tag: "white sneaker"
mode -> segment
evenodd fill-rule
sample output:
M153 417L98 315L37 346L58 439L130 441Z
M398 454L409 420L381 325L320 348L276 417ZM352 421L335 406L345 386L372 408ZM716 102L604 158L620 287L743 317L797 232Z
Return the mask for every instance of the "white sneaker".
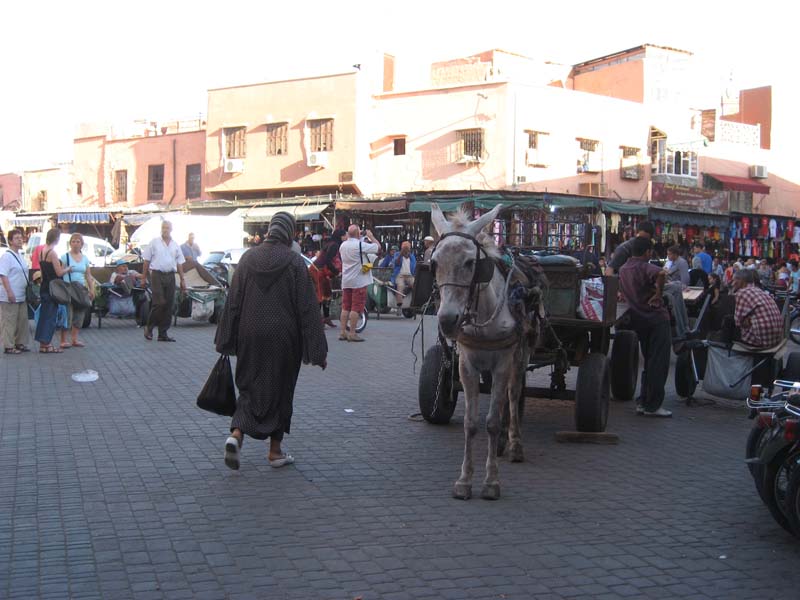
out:
M672 417L672 412L664 408L660 408L655 411L645 411L642 413L646 416L657 417L667 418Z
M645 413L644 408L641 404L637 404L636 407L636 414L638 415L642 415Z
M233 436L229 436L225 442L224 463L231 469L238 470L240 466L239 451L240 451L237 438Z

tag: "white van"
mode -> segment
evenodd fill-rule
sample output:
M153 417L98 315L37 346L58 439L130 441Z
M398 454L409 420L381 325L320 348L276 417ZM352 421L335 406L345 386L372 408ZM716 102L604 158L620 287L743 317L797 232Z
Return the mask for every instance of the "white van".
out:
M92 267L104 267L107 263L107 258L116 250L108 242L102 239L90 236L83 235L84 242L83 253L89 260ZM46 232L37 232L30 235L27 245L22 249L29 265L31 264L31 254L37 246L43 244L46 236ZM68 252L69 239L71 234L67 233L62 233L57 244L55 250L60 257Z

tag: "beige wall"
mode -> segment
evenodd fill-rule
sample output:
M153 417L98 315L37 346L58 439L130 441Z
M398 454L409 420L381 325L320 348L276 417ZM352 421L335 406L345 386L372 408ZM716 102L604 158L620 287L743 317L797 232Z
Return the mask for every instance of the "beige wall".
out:
M105 189L103 165L104 161L105 135L76 139L73 144L73 168L76 181L82 182L82 198L87 205L101 207L111 202L105 197Z
M232 197L242 192L257 192L262 189L284 191L288 194L298 190L335 189L339 186L339 173L354 172L356 163L356 115L357 73L344 74L300 80L286 81L212 90L208 94L208 106L205 173L207 190L215 196ZM328 153L328 166L324 168L308 167L307 119L334 118L334 149ZM229 174L223 173L223 128L246 126L246 155L243 173ZM266 123L288 121L288 154L277 156L267 156Z
M75 191L74 180L71 165L63 165L56 168L23 172L23 208L27 211L34 211L38 210L55 211L65 208L70 208L79 205L80 201ZM38 199L42 192L46 192L46 202L40 206Z

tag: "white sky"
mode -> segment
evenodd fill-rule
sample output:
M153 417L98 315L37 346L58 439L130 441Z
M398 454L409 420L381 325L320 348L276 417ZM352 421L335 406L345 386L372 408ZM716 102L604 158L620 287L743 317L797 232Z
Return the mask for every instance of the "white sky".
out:
M791 3L784 0L667 0L663 1L575 0L545 3L528 0L457 1L425 0L264 0L251 2L243 0L138 0L134 2L114 0L5 0L0 8L0 172L45 167L56 161L70 160L72 139L76 124L87 121L188 118L206 111L206 90L212 87L350 70L353 63L366 62L376 51L394 53L400 73L416 64L427 73L427 64L496 47L569 65L647 42L689 50L713 67L708 80L721 81L733 70L737 89L782 82L781 67L794 76L797 45Z

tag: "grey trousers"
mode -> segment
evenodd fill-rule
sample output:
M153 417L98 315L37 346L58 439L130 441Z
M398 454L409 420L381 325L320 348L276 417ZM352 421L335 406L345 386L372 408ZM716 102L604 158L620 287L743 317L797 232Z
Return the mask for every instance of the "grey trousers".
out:
M676 338L685 338L689 328L689 319L682 293L683 289L683 284L678 281L668 282L664 287L664 295L668 297L670 305L672 309L672 315L675 321Z

